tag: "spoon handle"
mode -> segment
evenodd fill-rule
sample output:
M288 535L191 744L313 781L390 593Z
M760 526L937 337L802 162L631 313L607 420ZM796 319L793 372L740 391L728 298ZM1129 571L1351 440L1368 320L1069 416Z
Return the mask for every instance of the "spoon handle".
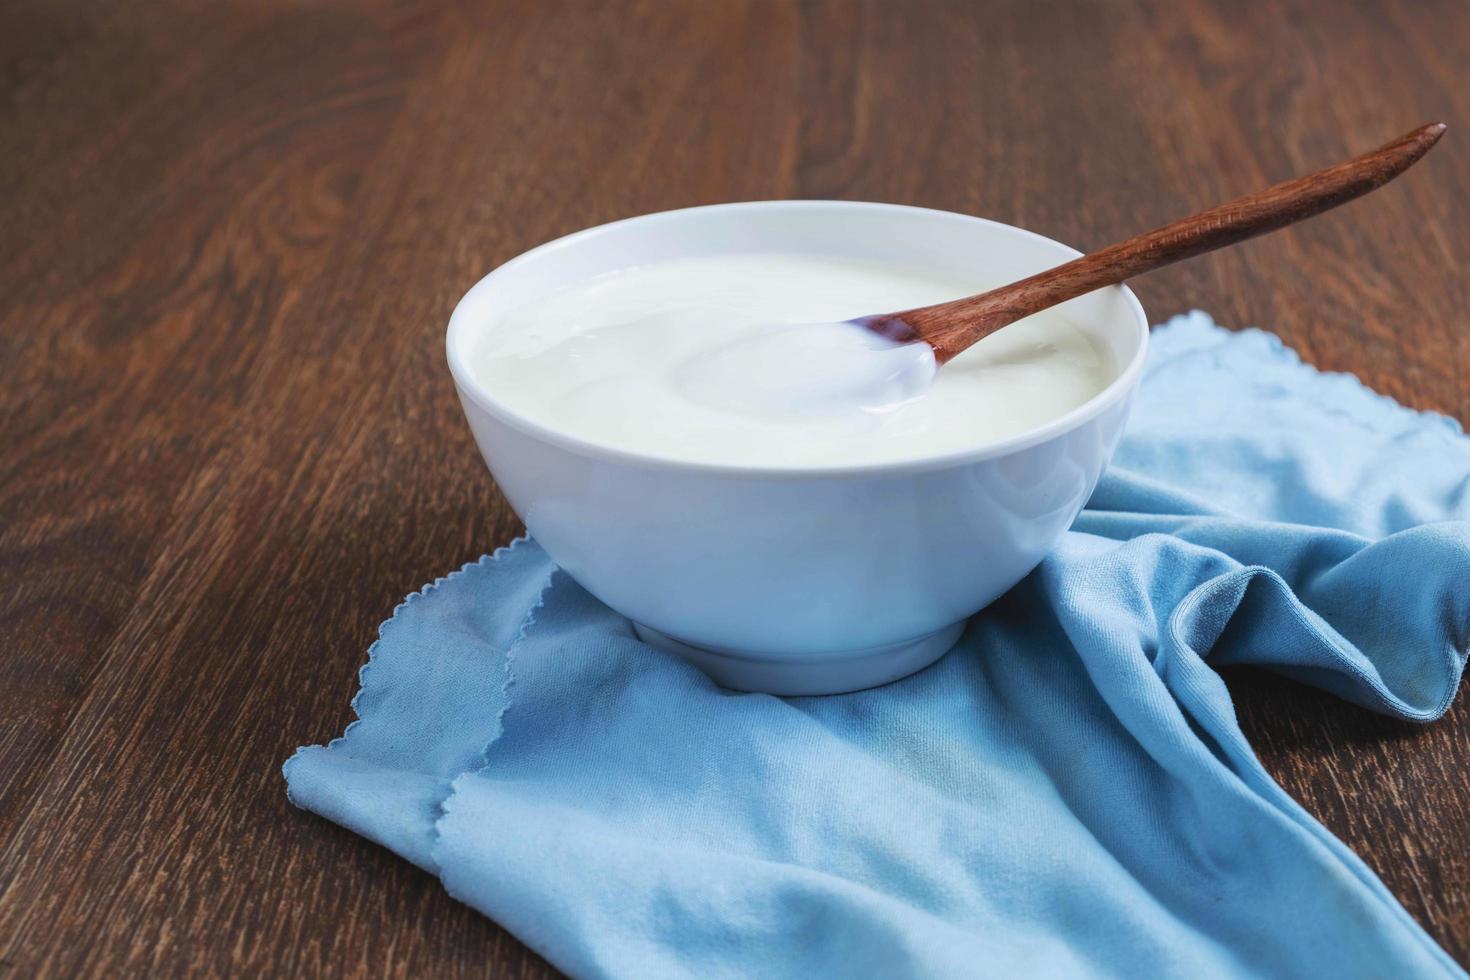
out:
M1036 275L979 295L872 319L889 321L892 336L895 319L933 347L941 364L988 334L1016 320L1091 291L1167 265L1293 224L1366 194L1393 179L1419 159L1435 144L1446 128L1443 123L1429 123L1363 155L1212 208L1098 250Z

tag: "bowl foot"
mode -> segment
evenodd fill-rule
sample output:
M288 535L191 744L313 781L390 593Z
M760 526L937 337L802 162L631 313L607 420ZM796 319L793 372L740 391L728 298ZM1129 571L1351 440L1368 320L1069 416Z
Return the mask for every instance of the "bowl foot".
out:
M901 678L927 667L945 654L958 640L967 621L961 621L921 637L874 647L824 653L805 660L781 660L729 650L695 646L635 622L634 629L641 640L694 664L722 686L734 690L788 696L839 694L875 687Z

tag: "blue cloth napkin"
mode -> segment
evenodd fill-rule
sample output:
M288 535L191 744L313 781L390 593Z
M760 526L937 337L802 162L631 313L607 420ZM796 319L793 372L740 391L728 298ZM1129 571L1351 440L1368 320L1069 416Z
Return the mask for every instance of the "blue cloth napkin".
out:
M782 699L720 690L696 670L638 641L626 621L583 591L525 539L413 594L381 629L354 705L360 718L330 746L302 748L284 767L292 801L375 840L442 878L446 887L572 975L637 977L986 976L1463 976L1368 869L1274 783L1246 745L1217 666L1258 663L1373 710L1422 722L1445 711L1465 663L1470 609L1470 443L1450 419L1405 410L1347 377L1317 374L1266 332L1228 333L1197 312L1159 328L1127 438L1085 513L1036 572L973 620L958 647L929 670L881 689L827 698Z

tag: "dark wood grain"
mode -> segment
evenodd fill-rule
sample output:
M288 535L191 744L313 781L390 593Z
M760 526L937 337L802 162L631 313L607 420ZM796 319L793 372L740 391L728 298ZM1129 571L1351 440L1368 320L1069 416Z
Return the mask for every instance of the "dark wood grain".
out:
M1361 197L1403 173L1439 141L1446 128L1444 123L1427 123L1371 151L1314 172L1266 188L1091 251L1068 262L980 294L900 312L863 316L855 321L889 339L904 343L924 342L930 346L941 365L990 334L1018 320L1103 287L1115 285L1160 268L1284 228Z
M1134 283L1154 319L1198 305L1229 325L1266 324L1322 368L1351 371L1404 403L1469 419L1470 150L1452 128L1470 115L1470 7L1458 0L1415 3L1055 2L506 2L457 6L435 0L121 4L17 0L0 8L0 888L0 975L550 976L545 963L402 860L285 802L278 764L297 745L341 732L365 646L403 593L511 538L520 528L478 460L443 365L442 332L455 299L488 268L545 239L612 218L701 203L773 197L837 197L903 202L988 215L1085 248L1344 156L1428 117L1452 123L1443 146L1372 202ZM1439 724L1410 729L1262 673L1231 676L1244 728L1277 779L1358 853L1453 956L1470 964L1470 716L1462 698Z

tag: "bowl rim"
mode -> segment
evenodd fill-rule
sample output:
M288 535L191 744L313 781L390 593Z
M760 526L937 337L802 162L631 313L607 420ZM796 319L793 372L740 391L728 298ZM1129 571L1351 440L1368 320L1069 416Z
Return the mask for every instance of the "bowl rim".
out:
M1120 290L1139 334L1135 354L1110 383L1086 402L1042 425L999 440L937 454L885 460L813 466L759 465L683 459L613 446L579 437L534 421L494 397L470 370L466 348L475 328L467 309L479 305L498 278L519 266L618 227L634 223L650 225L679 220L696 213L790 209L820 209L904 212L936 220L986 224L1013 234L1058 246L1075 257L1084 254L1072 247L1032 231L982 217L918 206L875 202L812 199L808 200L763 200L706 205L648 213L585 228L536 246L498 265L474 284L456 304L447 328L445 346L449 368L460 394L501 422L529 436L579 455L649 469L771 479L808 479L855 475L868 476L897 475L951 468L1006 455L1047 442L1094 419L1130 396L1143 372L1150 340L1149 320L1132 290L1123 285L1102 288Z

